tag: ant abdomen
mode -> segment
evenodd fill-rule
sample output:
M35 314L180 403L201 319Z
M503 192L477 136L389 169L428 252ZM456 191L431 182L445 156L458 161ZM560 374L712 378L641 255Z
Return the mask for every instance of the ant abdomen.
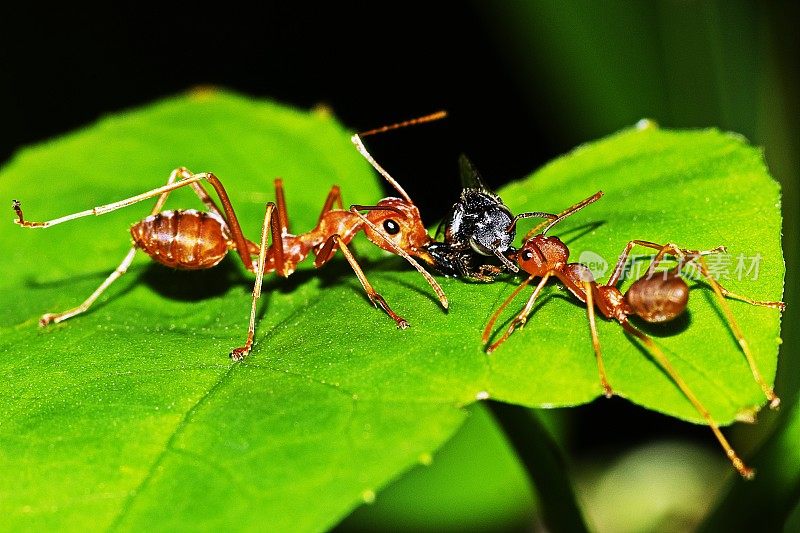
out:
M189 270L206 269L218 264L225 256L232 245L230 233L224 220L214 213L191 210L163 211L148 217L132 226L130 230L135 246L145 252L156 261L168 267Z
M660 272L642 277L633 283L625 294L625 299L634 314L648 322L658 323L672 320L681 315L687 306L689 294L689 288L685 281L676 273L671 271L662 273Z

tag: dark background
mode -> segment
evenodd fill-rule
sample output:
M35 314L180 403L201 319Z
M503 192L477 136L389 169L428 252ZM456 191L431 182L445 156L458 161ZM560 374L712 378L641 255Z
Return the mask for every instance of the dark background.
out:
M362 130L444 108L451 114L447 121L369 140L374 156L402 182L429 222L441 217L459 192L456 160L460 152L468 154L493 188L523 176L571 148L649 117L666 127L718 127L739 132L764 148L772 173L783 185L787 265L796 264L799 134L797 5L789 2L508 2L430 3L391 2L310 4L263 2L257 10L228 2L206 9L186 4L180 12L131 2L97 8L0 7L0 161L6 161L17 148L81 127L106 114L142 104L200 85L220 86L302 107L326 104L350 129ZM574 410L568 447L576 458L600 450L621 450L651 438L681 435L714 448L706 427L695 427L612 400ZM783 360L777 390L790 401L800 379ZM787 301L797 292L797 281L790 265L787 281ZM784 323L795 324L791 307Z
M0 132L0 162L17 148L82 126L105 114L141 104L200 85L215 85L300 106L328 104L346 125L359 130L444 108L451 118L432 133L425 128L371 143L381 160L399 175L430 221L443 213L457 188L456 155L467 152L493 187L522 176L574 146L649 117L668 127L718 127L739 131L758 143L757 92L763 89L736 77L757 76L763 67L777 71L783 97L781 114L797 128L797 7L790 3L702 2L662 1L643 6L638 2L497 3L322 3L318 5L265 2L257 9L226 2L209 10L186 5L180 12L131 2L89 9L0 7L0 46L2 121Z
M303 107L326 103L349 128L365 129L442 109L451 112L447 124L372 141L377 157L397 174L430 220L440 217L459 189L456 160L461 151L471 156L493 186L525 175L555 154L570 148L569 142L546 135L549 118L539 105L529 106L525 100L545 101L542 94L523 94L491 36L490 20L475 8L432 2L416 9L386 2L343 7L336 2L304 7L272 2L258 9L225 5L211 10L187 8L180 15L134 6L110 6L86 14L37 12L18 24L15 16L4 20L2 55L4 112L0 158L6 159L17 147L82 126L104 114L134 106L199 85L217 85Z

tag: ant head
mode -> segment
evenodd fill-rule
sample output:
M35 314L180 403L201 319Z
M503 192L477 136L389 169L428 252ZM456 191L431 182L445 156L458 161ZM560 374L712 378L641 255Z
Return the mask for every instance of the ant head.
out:
M402 199L389 197L382 200L375 206L353 206L359 210L367 210L365 217L369 224L364 227L365 234L369 240L383 249L395 253L391 245L387 243L387 239L395 246L413 256L419 257L429 263L429 255L423 248L432 241L422 222L418 208L412 203Z
M567 247L561 240L556 237L547 237L540 234L524 242L522 246L517 250L514 258L521 269L531 275L541 276L560 265L566 264L569 256L569 251Z
M667 271L648 274L634 282L625 293L625 299L634 314L648 322L659 323L673 320L683 313L687 306L689 294L689 288L685 281L674 271Z

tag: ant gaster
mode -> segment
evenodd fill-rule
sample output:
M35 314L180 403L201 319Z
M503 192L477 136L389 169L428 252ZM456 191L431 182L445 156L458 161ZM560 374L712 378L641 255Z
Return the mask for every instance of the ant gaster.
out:
M514 216L499 196L488 189L473 164L462 154L459 159L459 166L462 189L459 199L452 207L437 229L436 240L425 246L433 260L432 266L444 275L488 281L505 271L518 272L518 266L508 258L516 252L513 244L516 233L516 223L518 219L536 217L552 219L558 215L540 212L529 212ZM500 265L486 263L488 258L496 258Z
M644 345L653 358L670 377L710 427L733 465L742 476L750 479L754 474L737 455L720 430L718 424L653 340L629 321L629 317L636 316L645 321L655 323L672 320L684 312L688 303L689 287L681 276L682 268L694 263L715 294L723 315L745 356L755 380L759 385L772 408L777 408L780 402L773 390L764 380L752 356L749 346L728 305L726 298L733 298L753 305L784 310L784 302L758 301L731 292L719 284L710 273L704 256L725 251L723 246L704 251L683 249L674 244L661 245L648 241L634 240L627 243L608 281L603 285L595 281L589 268L580 263L568 263L569 249L559 238L546 236L546 232L555 224L598 199L602 193L597 193L560 214L541 233L526 237L524 244L515 254L514 258L521 269L529 275L513 292L491 317L483 333L483 344L488 343L491 332L501 312L523 288L536 278L541 278L523 309L513 320L501 337L487 348L487 353L494 351L517 329L524 326L543 287L551 276L557 278L573 296L586 305L592 343L596 357L601 385L605 395L611 397L613 391L605 371L595 321L595 306L604 317L617 321L624 330ZM632 248L638 245L657 251L646 273L632 284L624 294L617 286ZM667 254L676 257L678 265L662 273L655 270Z
M80 305L59 313L46 313L40 319L40 326L60 322L86 311L111 284L128 270L138 248L156 261L170 267L189 270L210 268L219 263L230 250L235 250L247 270L257 275L252 295L249 328L245 344L231 351L231 357L238 361L252 350L256 320L256 303L259 297L264 274L272 271L285 278L293 273L297 264L313 253L315 257L314 265L318 268L328 262L339 248L354 271L372 303L387 313L401 330L408 327L408 322L394 312L379 293L372 287L347 245L362 230L369 240L383 249L401 256L417 269L434 290L442 306L447 309L448 301L439 284L411 256L419 257L428 263L433 262L424 248L431 240L422 222L417 208L403 189L369 154L360 137L410 125L433 121L445 116L444 111L354 135L352 140L357 149L385 178L401 196L385 198L373 206L354 205L348 210L344 210L339 187L333 186L323 206L316 227L303 234L291 234L281 179L275 179L275 202L267 203L259 244L245 238L228 196L220 180L212 173L192 173L184 168L175 169L164 186L115 202L43 222L25 221L20 203L15 200L12 205L17 217L14 223L27 228L44 228L91 215L101 215L155 197L159 197L149 216L131 227L133 245L115 271ZM190 186L208 210L161 210L170 192L186 186ZM206 182L213 188L222 204L220 208L201 183ZM266 246L269 233L273 242Z

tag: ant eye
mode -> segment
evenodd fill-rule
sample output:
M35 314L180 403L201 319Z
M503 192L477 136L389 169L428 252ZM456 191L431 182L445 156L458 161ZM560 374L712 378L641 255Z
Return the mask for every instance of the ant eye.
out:
M383 224L383 227L387 234L392 235L399 233L400 229L399 224L395 221L391 219L386 219Z
M529 261L533 258L533 253L529 250L524 250L521 254L521 259L524 261Z

